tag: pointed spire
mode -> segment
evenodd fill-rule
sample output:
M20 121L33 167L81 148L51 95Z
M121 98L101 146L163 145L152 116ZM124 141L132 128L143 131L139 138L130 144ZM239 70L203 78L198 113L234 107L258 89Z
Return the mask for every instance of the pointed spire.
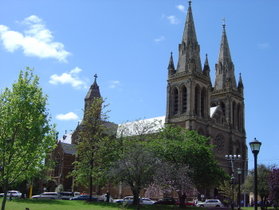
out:
M220 47L218 61L216 65L216 74L215 85L214 89L216 90L227 89L236 89L236 82L234 72L234 65L232 61L229 46L227 37L226 32L226 25L227 24L223 23L223 29Z
M204 63L203 72L203 73L206 77L207 75L210 85L211 88L212 86L210 75L210 68L208 60L208 56L206 53L206 58Z
M186 71L191 72L201 72L202 70L200 58L200 47L198 43L196 34L195 29L194 21L192 11L191 1L189 1L189 6L188 8L186 20L181 44L179 44L179 58L178 60L177 71L180 72Z
M224 65L225 63L229 63L232 62L230 52L229 46L226 33L226 25L224 22L223 26L223 30L222 35L220 48L218 61L222 63Z
M85 100L88 100L93 99L97 97L100 98L101 96L98 84L97 83L97 77L98 77L96 73L94 76L94 81L89 90L85 98Z
M173 54L171 51L171 54L168 67L169 74L174 74L175 73L175 69L173 59Z
M189 1L189 5L187 13L187 17L184 29L183 38L182 38L186 45L190 42L192 43L197 42L197 39L195 30L194 21L192 13L192 9L191 5L192 1Z
M206 52L206 57L205 61L204 66L209 66L208 59L208 54Z
M239 78L238 85L238 89L243 89L244 88L242 78L241 73L239 73Z
M208 60L208 56L206 53L206 58L204 63L203 72L206 76L209 76L210 70L210 68Z

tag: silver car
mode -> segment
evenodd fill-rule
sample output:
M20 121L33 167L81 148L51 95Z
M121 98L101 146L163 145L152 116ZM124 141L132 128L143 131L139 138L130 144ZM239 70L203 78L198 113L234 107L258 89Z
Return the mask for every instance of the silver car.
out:
M224 206L219 199L206 199L205 202L203 202L199 201L196 205L198 207L207 207L205 208L212 207L224 207Z
M46 192L42 193L39 195L35 195L31 197L34 199L59 199L60 197L58 193L56 192Z

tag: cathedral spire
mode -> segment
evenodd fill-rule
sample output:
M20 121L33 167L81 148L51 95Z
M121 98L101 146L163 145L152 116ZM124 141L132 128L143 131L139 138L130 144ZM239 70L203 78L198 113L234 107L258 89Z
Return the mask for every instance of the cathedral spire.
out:
M88 92L85 98L85 110L86 108L89 104L90 103L92 103L95 98L101 98L101 96L98 84L97 83L97 74L95 74L94 77L94 81L89 90L88 91Z
M208 60L208 56L206 53L206 58L204 63L203 72L204 75L207 76L210 82L210 86L211 85L210 70L210 68Z
M215 90L228 89L236 89L236 82L234 72L234 65L232 61L229 46L227 37L226 32L226 26L224 22L223 27L223 29L220 47L218 61L216 65L216 69Z
M224 65L226 63L230 63L232 62L230 52L229 46L226 33L226 26L224 22L223 27L223 29L221 41L221 45L220 48L218 61L222 63Z
M185 24L183 36L182 40L187 44L189 43L193 43L197 42L197 39L195 30L194 21L192 13L192 10L191 1L189 1L189 5L187 13L186 23Z
M171 75L175 73L175 69L173 59L173 54L171 51L171 54L168 67L168 71L169 75Z
M180 45L179 43L179 56L177 70L179 72L185 71L190 72L200 72L202 71L201 67L200 54L199 56L200 51L200 47L198 43L196 34L195 29L194 21L192 11L191 1L189 1L189 5L187 13L186 21L182 38L182 41Z
M203 71L204 75L209 76L210 70L210 68L208 60L208 56L206 53L206 58L204 64Z
M239 90L244 88L243 82L242 79L241 73L239 73L238 89L239 89Z

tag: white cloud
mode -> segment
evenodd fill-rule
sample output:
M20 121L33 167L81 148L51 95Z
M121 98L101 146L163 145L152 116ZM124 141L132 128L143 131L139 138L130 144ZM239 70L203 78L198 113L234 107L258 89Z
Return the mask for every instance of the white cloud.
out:
M65 114L60 114L56 115L56 119L59 120L65 120L63 121L68 120L77 120L78 118L78 117L75 113L71 112L69 112Z
M270 44L266 42L262 43L259 43L258 46L257 44L258 48L262 49L266 49L270 47Z
M165 37L164 36L160 36L160 37L154 39L154 41L158 43L159 42L161 42L165 40Z
M54 74L50 76L50 78L49 83L52 84L56 85L59 84L69 84L73 87L78 89L81 88L87 88L86 82L80 79L78 75L78 74L83 70L78 67L76 67L73 69L68 73L63 73L60 75Z
M177 5L176 8L182 12L186 13L186 10L184 5Z
M168 21L172 24L178 24L179 22L179 20L173 15L169 15L171 16L167 16Z
M109 88L114 89L120 86L120 81L116 80L108 82L110 83L109 86Z
M65 62L67 61L67 57L71 54L68 51L64 50L64 46L62 43L53 41L54 38L51 31L47 29L42 20L38 16L32 15L23 20L21 23L28 28L25 31L21 32L14 31L9 29L10 28L4 25L0 25L0 40L2 41L3 45L7 51L12 52L19 49L23 50L24 55L29 56L33 56L41 58L54 58L60 61Z

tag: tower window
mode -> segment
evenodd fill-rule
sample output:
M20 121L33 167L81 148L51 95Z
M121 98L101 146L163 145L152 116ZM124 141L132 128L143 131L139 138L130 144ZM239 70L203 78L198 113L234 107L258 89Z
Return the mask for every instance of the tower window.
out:
M182 88L182 113L185 113L187 110L187 89L184 85Z
M174 88L173 95L173 103L174 101L173 106L173 113L176 114L178 113L178 89L176 88Z
M201 94L201 116L204 117L205 117L205 116L206 104L205 106L206 102L206 92L205 88L203 88Z
M200 87L197 85L195 89L195 113L198 117L200 114Z

